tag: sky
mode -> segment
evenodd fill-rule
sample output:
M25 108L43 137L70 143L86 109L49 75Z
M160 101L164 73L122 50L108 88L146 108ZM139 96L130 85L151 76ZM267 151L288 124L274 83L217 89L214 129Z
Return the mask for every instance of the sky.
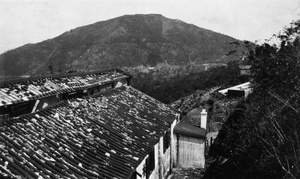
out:
M34 43L53 38L65 32L78 27L113 18L129 14L161 14L168 18L181 20L188 23L233 37L240 40L248 40L253 42L257 41L262 42L280 31L294 20L300 19L300 0L96 0L92 1L84 0L0 0L0 53L30 43Z

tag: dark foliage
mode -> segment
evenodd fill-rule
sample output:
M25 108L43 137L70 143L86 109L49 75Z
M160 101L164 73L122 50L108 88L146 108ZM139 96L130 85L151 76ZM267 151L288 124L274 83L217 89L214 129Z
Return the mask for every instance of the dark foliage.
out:
M285 29L278 37L281 42L279 47L264 44L256 49L249 58L252 63L253 86L254 92L247 101L242 103L244 109L240 116L238 110L227 120L210 152L210 154L214 161L207 170L207 177L218 177L216 176L242 178L245 176L254 176L257 178L300 178L300 136L299 132L300 126L300 80L299 76L300 68L300 45L299 41L300 27L300 22L293 22L290 27Z
M153 76L150 74L142 76L138 76L133 79L133 86L145 93L165 103L170 103L183 97L191 94L198 90L201 90L217 86L230 86L239 84L247 81L250 78L246 76L240 76L239 73L238 61L234 61L225 66L212 68L207 71L194 72L194 73L183 76L177 76L166 80L162 80L163 77L158 79L153 79Z

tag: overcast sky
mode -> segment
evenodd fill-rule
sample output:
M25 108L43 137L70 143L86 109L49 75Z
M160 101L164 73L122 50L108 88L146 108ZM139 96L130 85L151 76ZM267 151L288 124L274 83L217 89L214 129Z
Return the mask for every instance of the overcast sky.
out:
M77 27L120 16L127 14L147 14L152 13L161 14L168 18L179 19L185 22L189 23L243 40L249 40L253 42L256 40L262 41L269 38L274 34L278 33L285 26L294 20L300 19L300 0L99 0L95 1L79 0L24 0L20 1L6 0L0 0L0 53L23 45L29 43L35 43L58 36L64 32Z

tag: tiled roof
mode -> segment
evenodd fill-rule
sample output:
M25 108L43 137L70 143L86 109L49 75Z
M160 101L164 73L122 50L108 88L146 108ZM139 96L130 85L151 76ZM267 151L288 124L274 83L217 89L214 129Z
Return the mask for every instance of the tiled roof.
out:
M0 106L8 105L36 99L62 93L69 93L78 90L83 90L95 86L100 85L122 78L128 78L128 76L121 72L114 70L109 71L95 73L87 73L79 75L73 76L75 75L55 76L51 76L42 78L26 79L15 82L5 82L0 85Z
M126 86L106 92L97 97L92 97L84 99L75 99L63 102L52 107L47 108L35 113L26 115L3 123L0 127L0 176L9 176L23 178L104 178L129 178L136 168L153 147L175 119L177 114L168 106L159 102L152 98L132 88Z

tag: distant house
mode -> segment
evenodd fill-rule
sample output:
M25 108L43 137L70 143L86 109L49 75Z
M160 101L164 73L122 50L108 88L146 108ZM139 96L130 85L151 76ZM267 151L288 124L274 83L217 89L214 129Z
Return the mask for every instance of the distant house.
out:
M179 119L179 114L170 107L146 95L130 86L130 76L116 69L107 71L77 74L70 74L62 76L50 76L42 78L31 78L0 83L0 177L17 178L70 178L74 179L81 178L128 178L132 179L139 178L145 179L164 178L170 173L174 163L173 154L174 150L174 129Z
M220 93L228 97L244 97L246 98L251 92L252 94L252 90L251 83L249 82L247 82L245 83L228 88L220 90L219 89L219 93Z
M205 148L206 132L207 113L204 108L200 115L197 119L199 120L200 126L195 126L184 121L179 122L174 129L174 146L173 150L174 150L173 154L174 162L175 167L184 168L204 168L205 164Z
M240 73L240 75L251 75L251 65L239 65Z

